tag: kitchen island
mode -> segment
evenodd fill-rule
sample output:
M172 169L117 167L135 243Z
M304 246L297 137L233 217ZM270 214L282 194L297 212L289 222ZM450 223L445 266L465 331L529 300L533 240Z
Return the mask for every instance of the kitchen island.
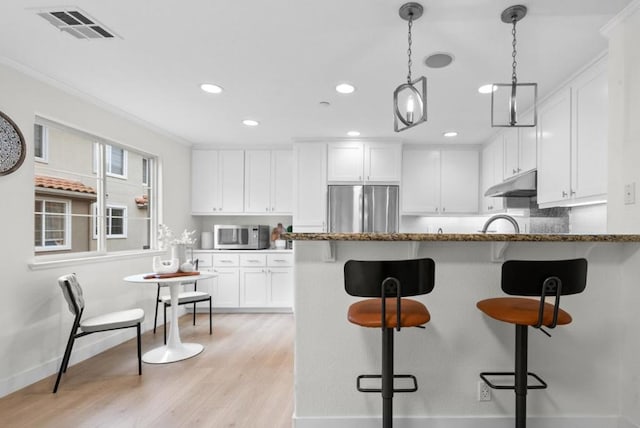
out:
M376 329L366 329L350 324L346 318L348 306L358 299L345 294L343 279L343 264L350 259L370 260L430 257L436 261L436 279L433 293L416 298L427 305L433 317L425 329L405 329L396 336L395 359L396 373L412 373L418 378L419 392L395 395L394 412L397 427L488 428L513 427L514 395L512 391L492 391L492 401L479 402L477 398L478 373L482 371L508 371L513 369L513 327L486 318L474 307L478 300L502 295L499 282L501 261L508 259L558 259L584 257L589 261L587 288L584 293L563 298L562 306L572 314L574 322L551 331L552 339L531 330L529 337L529 367L549 383L549 390L529 392L528 411L532 427L559 428L605 428L636 427L640 421L636 414L623 414L620 408L639 408L640 365L636 356L640 350L635 302L640 301L640 251L640 235L359 234L289 233L283 238L294 240L296 337L295 346L295 427L379 427L381 410L380 395L360 393L355 388L356 375L380 371L380 332Z

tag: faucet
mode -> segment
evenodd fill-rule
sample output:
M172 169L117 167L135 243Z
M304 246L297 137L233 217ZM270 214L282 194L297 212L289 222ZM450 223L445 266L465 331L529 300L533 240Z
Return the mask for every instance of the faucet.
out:
M496 220L500 219L504 219L509 221L513 226L516 234L520 233L519 225L518 224L516 220L511 216L504 214L497 214L488 219L485 223L481 231L481 233L486 234L488 229L489 225Z

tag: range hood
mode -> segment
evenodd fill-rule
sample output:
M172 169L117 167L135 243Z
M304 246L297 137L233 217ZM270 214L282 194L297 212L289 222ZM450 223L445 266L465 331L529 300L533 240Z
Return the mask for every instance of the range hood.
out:
M527 197L536 196L537 192L537 170L532 170L507 179L501 183L495 185L491 187L485 192L484 196L495 197Z

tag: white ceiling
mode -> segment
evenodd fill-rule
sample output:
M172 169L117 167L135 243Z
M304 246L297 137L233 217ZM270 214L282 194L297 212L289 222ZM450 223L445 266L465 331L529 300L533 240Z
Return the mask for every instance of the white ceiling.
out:
M441 134L451 129L459 132L456 143L482 143L497 130L490 127L490 96L478 94L477 87L486 83L511 81L511 27L500 20L502 10L518 2L513 0L423 0L424 14L413 26L413 77L427 76L429 121L403 133L393 133L392 96L394 88L407 79L407 23L397 15L403 1L375 0L136 0L76 0L73 4L49 0L3 0L0 9L0 57L73 88L195 145L230 145L283 144L298 139L344 139L348 130L360 130L361 138L392 139L412 143L452 143ZM607 43L599 29L628 4L630 0L529 0L520 2L529 8L526 18L518 24L518 80L538 83L541 98L563 82L567 77L606 49ZM122 37L110 40L83 41L63 33L35 14L34 9L71 4L77 6ZM427 55L441 51L453 53L455 61L445 69L428 69L422 62ZM217 83L226 89L221 95L204 94L198 87L203 82ZM352 82L358 89L352 95L339 95L333 88L340 81ZM246 128L240 120L250 117L262 122L258 128ZM332 103L322 108L320 101Z

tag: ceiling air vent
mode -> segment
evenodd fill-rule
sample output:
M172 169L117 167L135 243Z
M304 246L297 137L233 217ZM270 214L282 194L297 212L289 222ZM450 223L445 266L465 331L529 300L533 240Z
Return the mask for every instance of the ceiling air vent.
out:
M114 32L107 28L78 7L58 7L46 10L39 9L36 13L61 31L69 34L79 39L111 39L118 36Z

